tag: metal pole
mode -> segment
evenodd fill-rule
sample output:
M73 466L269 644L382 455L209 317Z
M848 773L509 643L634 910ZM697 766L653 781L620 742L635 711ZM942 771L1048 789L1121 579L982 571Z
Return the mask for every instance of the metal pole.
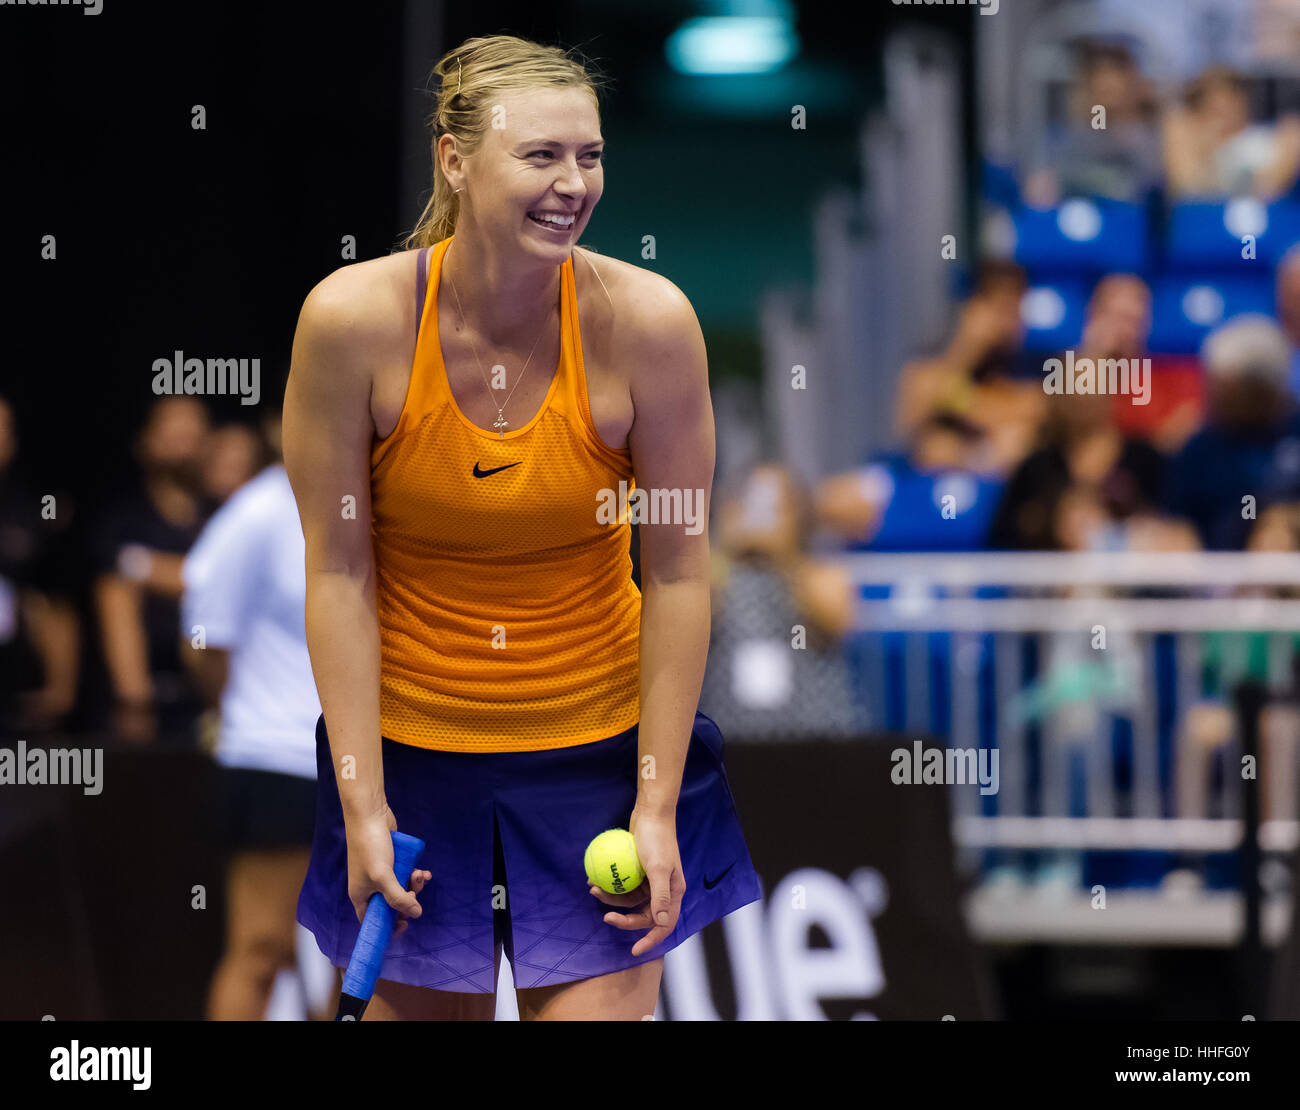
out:
M1239 950L1245 1012L1258 1016L1265 1003L1264 951L1261 928L1262 912L1262 891L1260 883L1261 851L1259 841L1260 802L1258 772L1260 715L1269 697L1265 684L1249 679L1238 684L1235 691L1242 756L1251 757L1256 769L1256 775L1241 778L1242 838L1239 853L1243 902L1243 931Z

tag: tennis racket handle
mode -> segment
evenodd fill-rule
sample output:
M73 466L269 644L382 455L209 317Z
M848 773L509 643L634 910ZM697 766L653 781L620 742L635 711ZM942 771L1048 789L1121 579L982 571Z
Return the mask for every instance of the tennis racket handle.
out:
M343 981L342 993L367 1002L373 993L385 952L396 922L397 913L388 903L382 893L376 892L371 896ZM394 830L391 834L394 850L394 874L401 887L406 888L419 856L425 848L425 843L417 838Z

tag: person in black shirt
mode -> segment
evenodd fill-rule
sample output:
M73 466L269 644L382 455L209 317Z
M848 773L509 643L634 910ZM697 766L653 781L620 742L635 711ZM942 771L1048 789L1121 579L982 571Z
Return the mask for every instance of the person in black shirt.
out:
M1104 512L1105 519L1118 524L1157 505L1160 496L1164 458L1153 446L1141 440L1124 436L1109 417L1109 397L1053 397L1042 445L1025 459L1010 478L992 526L990 546L996 549L1025 550L1056 550L1065 548L1062 517L1067 495L1078 490L1091 495Z
M1208 336L1201 350L1209 394L1209 419L1171 461L1164 499L1168 511L1192 521L1206 550L1242 550L1258 511L1271 500L1300 487L1300 415L1289 393L1290 349L1284 332L1268 317L1251 313L1230 320Z
M201 494L200 463L209 424L203 404L190 397L168 397L156 402L137 441L137 456L141 473L139 487L119 499L98 520L92 541L94 568L94 601L99 623L100 645L113 704L110 723L122 739L151 742L161 733L168 738L187 737L202 705L180 660L178 638L182 559L202 529L212 507Z
M991 530L990 546L996 549L1057 550L1077 547L1085 538L1079 535L1079 521L1085 517L1100 524L1120 525L1137 515L1152 512L1160 502L1165 457L1148 442L1123 434L1114 418L1113 405L1131 402L1129 397L1104 394L1059 394L1051 395L1037 448L1024 459L1010 477ZM1114 274L1100 280L1090 300L1088 320L1080 346L1079 355L1093 360L1142 357L1150 319L1150 294L1144 282L1132 275Z

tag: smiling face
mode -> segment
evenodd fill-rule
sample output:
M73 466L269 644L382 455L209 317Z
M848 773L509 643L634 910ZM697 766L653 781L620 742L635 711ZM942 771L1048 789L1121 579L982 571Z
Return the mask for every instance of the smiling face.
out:
M1118 274L1104 277L1094 290L1089 306L1089 323L1093 328L1093 335L1102 349L1098 353L1112 357L1125 357L1138 355L1143 352L1149 335L1151 304L1150 292L1145 282L1135 276Z
M549 264L563 263L580 237L603 190L603 141L595 99L585 88L571 87L538 89L510 94L488 109L489 126L477 151L459 160L453 153L443 164L453 188L462 188L459 219L474 223L476 233L493 243L505 258L522 253ZM454 152L454 140L445 135L440 144L440 153L448 143Z

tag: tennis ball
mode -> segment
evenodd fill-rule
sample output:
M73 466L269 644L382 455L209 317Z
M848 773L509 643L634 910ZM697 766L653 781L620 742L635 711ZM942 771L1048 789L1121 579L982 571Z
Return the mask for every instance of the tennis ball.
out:
M627 893L637 888L644 880L644 871L637 856L634 838L627 829L608 829L597 836L589 843L584 856L584 865L589 882L609 893L618 894Z

